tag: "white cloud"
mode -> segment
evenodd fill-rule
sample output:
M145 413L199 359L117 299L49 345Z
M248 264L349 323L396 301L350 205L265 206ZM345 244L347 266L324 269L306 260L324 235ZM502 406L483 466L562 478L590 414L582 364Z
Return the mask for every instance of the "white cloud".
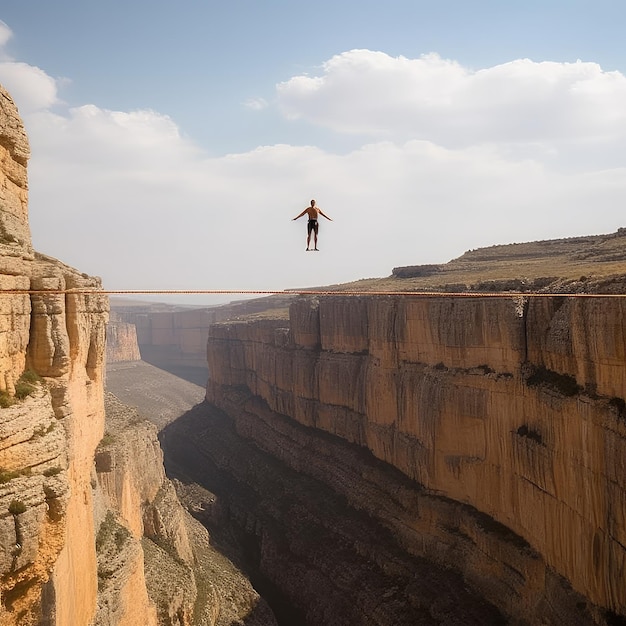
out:
M89 273L102 276L108 289L274 289L320 285L389 274L394 266L446 261L470 248L499 243L615 231L621 225L626 196L622 102L625 78L590 64L543 64L522 60L474 72L433 55L413 60L354 50L329 60L321 78L296 77L279 87L280 101L289 114L344 132L360 132L367 139L349 154L335 154L313 146L269 145L244 153L213 157L180 132L176 121L155 111L110 111L92 104L65 110L56 98L56 82L39 69L14 62L0 77L22 111L31 142L30 187L30 220L35 247ZM306 232L304 220L291 221L313 198L335 221L320 223L320 255L304 254ZM34 98L35 85L47 86L47 95Z
M335 56L324 64L321 77L297 76L276 86L280 105L287 117L304 120L344 133L358 133L366 136L402 140L414 138L431 140L450 147L487 142L526 144L531 143L612 140L616 134L623 138L626 119L626 77L619 72L605 72L595 63L572 63L536 62L525 59L475 71L430 53L417 59L394 58L380 52L354 50Z
M9 26L4 22L0 19L0 60L6 60L8 57L7 53L4 50L4 48L10 39L12 38L13 34Z
M6 61L0 63L0 82L9 92L18 105L20 114L24 116L35 111L46 109L58 103L56 81L41 69L24 63Z
M263 98L255 98L245 101L243 107L256 111L262 110L268 108L268 102Z

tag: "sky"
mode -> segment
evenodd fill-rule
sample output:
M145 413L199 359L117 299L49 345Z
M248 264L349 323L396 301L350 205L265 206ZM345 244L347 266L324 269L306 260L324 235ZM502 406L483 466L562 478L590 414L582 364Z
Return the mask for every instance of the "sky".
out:
M614 232L626 224L626 53L623 39L626 5L622 0L384 0L188 0L177 3L155 0L88 2L81 0L24 0L0 3L0 82L14 98L30 139L29 214L34 248L102 280L109 290L277 290L320 286L391 275L393 267L445 262L475 248L499 244ZM314 199L331 221L320 218L319 252L306 252L306 217L292 221ZM186 295L180 301L202 304L233 299Z

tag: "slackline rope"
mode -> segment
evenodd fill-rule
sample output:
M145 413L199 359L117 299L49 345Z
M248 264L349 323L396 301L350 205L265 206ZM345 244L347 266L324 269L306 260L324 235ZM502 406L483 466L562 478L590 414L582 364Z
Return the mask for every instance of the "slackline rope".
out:
M459 297L476 298L526 298L535 297L602 298L625 298L626 294L572 293L503 292L449 292L415 291L367 291L353 290L339 291L317 290L234 290L230 289L218 290L183 290L179 289L167 290L124 289L119 290L75 288L71 289L30 290L11 289L0 290L0 295L169 295L288 295L323 296L395 296L433 298Z

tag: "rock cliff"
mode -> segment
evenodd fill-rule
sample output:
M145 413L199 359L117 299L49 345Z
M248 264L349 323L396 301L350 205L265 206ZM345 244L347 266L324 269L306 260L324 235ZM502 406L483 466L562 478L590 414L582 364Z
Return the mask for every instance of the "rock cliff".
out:
M346 535L340 545L353 553L371 552L373 562L389 572L403 559L416 559L433 567L431 579L448 581L437 592L396 571L396 585L383 585L378 607L404 606L405 614L387 621L356 592L352 595L361 612L351 620L316 621L309 614L307 623L410 624L426 606L429 619L436 620L436 598L459 598L464 585L487 604L460 623L496 623L493 611L512 624L622 624L626 614L626 493L625 329L626 302L621 298L576 297L333 296L320 298L300 297L291 305L289 320L256 320L216 324L209 329L207 401L228 413L239 434L257 451L328 488L352 510L366 516L390 541L394 556L379 554L369 541ZM297 604L298 593L275 566L277 552L297 563L306 550L299 535L306 521L298 519L274 544L268 539L270 523L262 524L259 568ZM307 556L310 576L323 573L328 601L319 611L337 611L339 589L349 594L337 554ZM212 463L229 468L237 481L262 494L260 480L213 450ZM258 509L239 503L240 515L259 516ZM455 573L460 578L453 585L441 572Z
M226 626L244 619L252 626L275 626L274 618L245 577L211 546L207 531L181 505L174 484L165 477L162 452L157 436L157 427L140 416L137 410L124 405L108 392L105 397L106 417L106 433L96 450L93 486L97 532L96 539L98 597L93 626ZM255 608L262 617L253 620L250 615Z
M266 609L248 582L231 565L215 566L226 561L210 544L207 532L182 508L172 483L166 479L156 428L112 398L104 395L105 338L110 306L98 280L32 250L28 220L27 164L30 148L18 112L8 93L0 87L0 625L5 626L225 626L244 618L253 605ZM109 329L116 337L112 360L138 359L135 328L117 321ZM235 608L223 578L236 579L245 601ZM276 622L268 609L257 624L271 626Z
M139 361L141 358L137 337L136 326L120 320L116 313L112 311L110 317L107 327L106 356L107 363L112 363L132 361Z
M210 325L216 322L227 319L235 319L287 305L291 296L273 296L246 301L234 302L228 305L211 307L186 307L154 303L130 302L117 298L111 306L116 324L127 324L135 327L139 351L143 360L157 366L206 368L206 344ZM112 359L117 359L116 353L113 349Z
M28 220L27 162L30 150L21 121L10 96L0 87L0 393L4 408L0 409L0 556L0 620L3 625L38 623L44 615L55 616L56 623L88 623L93 614L97 589L90 479L95 447L102 436L104 420L102 381L106 322L108 313L108 300L99 292L100 282L32 250Z

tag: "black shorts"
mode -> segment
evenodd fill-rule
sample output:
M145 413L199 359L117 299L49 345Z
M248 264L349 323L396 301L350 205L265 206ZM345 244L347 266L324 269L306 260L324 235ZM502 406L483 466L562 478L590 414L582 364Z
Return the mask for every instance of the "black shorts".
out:
M309 219L307 226L307 233L310 235L313 230L317 235L319 226L318 221L315 219Z

